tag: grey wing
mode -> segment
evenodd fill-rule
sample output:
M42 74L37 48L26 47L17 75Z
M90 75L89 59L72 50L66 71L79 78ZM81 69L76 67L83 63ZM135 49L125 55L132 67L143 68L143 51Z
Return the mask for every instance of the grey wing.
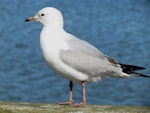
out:
M67 44L70 46L72 51L75 51L79 53L77 54L81 53L79 54L86 55L84 54L91 56L95 58L98 58L100 60L101 58L101 60L106 62L108 63L109 61L109 65L111 63L112 65L117 67L121 67L119 63L115 60L106 55L105 55L100 51L92 45L87 42L83 40L79 39L72 35L69 36L73 38L71 38L69 39Z
M90 55L91 56L100 58L104 59L105 57L106 56L102 53L96 48L87 42L83 40L77 38L72 35L70 36L73 37L69 39L67 44L71 47L72 50L80 52L84 54Z
M105 73L112 73L112 75L116 71L122 69L119 67L113 66L107 59L103 59L91 56L77 51L73 51L71 50L65 51L61 50L60 53L60 57L62 61L66 64L79 71L80 72L81 72L90 76L96 76L105 75ZM112 76L111 74L110 76Z
M111 60L114 61L108 57L107 57L103 54L97 49L95 47L84 41L79 39L71 39L69 40L68 41L69 47L72 49L68 50L61 50L59 54L60 54L60 59L66 64L83 73L88 74L86 75L98 76L105 73L113 73L118 70L120 71L121 70L120 66L116 61L114 65L111 61L110 63Z
M103 71L106 71L106 68L105 70L101 68L103 68L104 67L100 65L104 65L101 63L105 63L101 60L101 62L98 58L94 58L91 56L87 55L80 52L68 50L69 51L65 51L61 50L60 53L60 57L62 61L73 68L74 68L79 71L86 74L90 75L94 75L100 73L100 69L99 71L100 68L102 72Z

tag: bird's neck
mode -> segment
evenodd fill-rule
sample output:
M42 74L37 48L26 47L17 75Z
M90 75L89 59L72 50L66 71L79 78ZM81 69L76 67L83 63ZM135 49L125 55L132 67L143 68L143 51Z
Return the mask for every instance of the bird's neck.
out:
M55 55L57 54L59 49L62 48L64 48L65 38L64 38L66 33L65 32L61 27L61 29L57 27L55 28L46 26L44 27L43 27L40 37L40 44L42 52L45 58L47 58L47 55L51 60L51 56L49 55Z
M63 28L64 24L63 19L60 15L59 17L51 18L48 20L46 20L42 21L43 26L45 27L49 27L54 29L57 28Z
M64 27L56 26L44 26L42 30L40 38L45 41L48 41L50 43L55 43L59 41L64 40L63 37L63 36L65 33L64 29L62 28Z
M51 29L49 28L58 29L63 29L63 25L64 27L63 22L59 22L59 23L56 22L52 22L48 24L43 24L44 28L47 28Z
M48 25L43 27L41 34L44 34L42 35L46 34L53 35L57 35L62 32L64 31L63 26L58 25L60 26L56 25L52 24L54 25Z

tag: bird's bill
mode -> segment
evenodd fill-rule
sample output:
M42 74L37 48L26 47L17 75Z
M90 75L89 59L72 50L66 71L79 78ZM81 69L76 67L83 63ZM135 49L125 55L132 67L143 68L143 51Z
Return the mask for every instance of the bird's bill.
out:
M33 15L33 17L30 17L25 20L25 22L28 22L37 21L37 17L36 19Z

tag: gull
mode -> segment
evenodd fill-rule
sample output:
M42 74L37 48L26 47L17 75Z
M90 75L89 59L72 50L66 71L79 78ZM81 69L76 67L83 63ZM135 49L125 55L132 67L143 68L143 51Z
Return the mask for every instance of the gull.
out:
M123 78L131 78L133 74L134 75L137 75L145 77L150 77L136 72L134 71L139 70L146 69L143 67L132 65L128 65L120 63L108 56L104 54L95 47L87 42L78 38L71 34L65 31L63 27L64 25L62 13L58 9L51 7L45 7L36 13L35 16L27 18L24 22L29 22L33 21L36 22L40 22L43 26L43 28L40 35L40 45L43 57L46 62L51 69L58 74L63 77L67 79L69 79L70 83L69 85L70 89L69 96L69 100L70 101L58 103L61 105L70 105L78 107L82 107L86 105L86 83L91 82L97 81L102 79L111 77L116 78L116 77ZM81 103L77 103L73 104L73 97L72 93L73 87L73 82L75 82L80 83L82 88L83 100Z

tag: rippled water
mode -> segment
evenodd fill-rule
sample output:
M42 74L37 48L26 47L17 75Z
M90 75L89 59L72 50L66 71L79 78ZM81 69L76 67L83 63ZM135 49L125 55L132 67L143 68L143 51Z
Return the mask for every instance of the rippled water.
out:
M0 0L0 50L0 100L3 101L40 102L47 102L49 103L68 100L68 81L58 76L50 70L43 60L40 52L39 41L39 36L42 26L38 23L25 23L24 20L28 17L33 15L40 9L47 6L52 6L58 8L63 12L65 23L65 29L76 36L89 42L94 45L106 54L118 60L119 62L144 66L148 69L141 72L148 75L149 75L150 71L150 1L146 0L115 0L117 1L107 0L57 0L54 1L48 0L37 1L33 0L12 0L14 1L6 0ZM88 104L101 104L124 105L150 105L150 79L138 77L129 80L125 79L107 79L94 83L87 84L87 96ZM74 84L74 100L80 101L82 98L80 84Z

